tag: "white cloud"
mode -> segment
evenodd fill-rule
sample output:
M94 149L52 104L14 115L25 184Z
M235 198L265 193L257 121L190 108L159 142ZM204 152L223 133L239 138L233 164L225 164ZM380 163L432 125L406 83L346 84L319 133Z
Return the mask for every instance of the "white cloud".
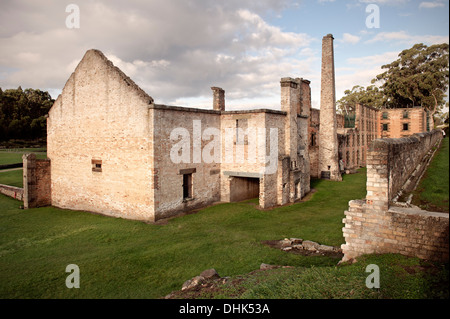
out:
M305 33L286 32L262 19L265 12L278 13L287 6L287 1L269 0L250 1L230 0L219 4L208 0L186 1L167 0L143 1L136 0L124 2L116 0L90 1L78 0L80 14L80 29L67 29L65 25L65 3L53 0L44 0L39 5L31 0L19 0L10 3L0 10L0 87L29 87L45 89L54 92L61 89L86 51L93 48L100 50L159 103L169 104L182 101L189 103L204 103L211 95L210 86L221 86L227 91L227 105L232 105L236 99L249 99L257 97L268 105L279 105L279 78L286 76L302 76L307 78L311 71L309 59L316 59L308 49L313 39Z
M441 7L445 7L445 4L441 1L436 1L432 2L422 2L419 4L419 8L423 8L427 9Z
M341 41L344 43L354 44L358 43L361 39L359 36L353 35L348 33L344 33Z
M389 51L391 52L386 52L382 54L373 55L369 56L353 58L349 58L346 60L347 64L355 66L379 66L390 63L398 58L398 56L399 52L395 51Z
M397 43L403 43L406 45L412 45L416 43L423 43L431 45L431 44L448 43L449 39L449 36L422 35L412 35L404 31L397 31L395 32L381 32L377 34L371 39L366 41L366 43L387 42L391 42L395 41Z
M411 0L359 0L360 3L376 4L385 5L402 5L407 3Z

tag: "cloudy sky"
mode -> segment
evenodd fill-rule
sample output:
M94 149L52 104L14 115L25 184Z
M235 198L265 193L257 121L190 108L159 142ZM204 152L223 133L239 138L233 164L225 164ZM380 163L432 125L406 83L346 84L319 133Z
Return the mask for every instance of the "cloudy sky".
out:
M313 107L319 108L320 92L321 38L331 32L335 39L336 94L339 100L345 90L357 85L368 86L372 78L381 72L381 66L395 60L399 52L417 43L433 44L449 42L449 0L418 1L412 0L166 0L131 0L127 1L105 0L0 0L0 88L37 88L48 91L55 99L87 49L100 49L117 66L129 76L158 103L173 105L212 108L212 86L222 87L226 92L226 109L259 108L280 108L280 77L302 77L311 81ZM74 13L70 4L75 4L79 9L79 27L75 24ZM376 14L373 4L379 10L379 26Z

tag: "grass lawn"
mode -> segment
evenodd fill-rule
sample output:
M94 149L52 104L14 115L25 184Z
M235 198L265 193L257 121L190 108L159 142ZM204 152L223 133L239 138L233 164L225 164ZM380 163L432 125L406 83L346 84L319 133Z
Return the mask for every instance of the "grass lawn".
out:
M436 153L417 189L414 193L414 195L412 203L423 208L423 209L431 211L449 212L449 138L444 138L440 148Z
M22 155L25 153L34 153L36 154L36 158L41 159L45 159L46 157L46 153L45 149L15 149L13 150L0 150L0 165L9 164L22 163Z
M16 169L14 170L0 170L0 184L2 184L19 187L23 188L23 169Z
M427 287L431 284L420 271L412 275L397 264L419 267L420 261L414 258L376 256L349 266L336 267L338 260L323 256L301 256L280 251L261 244L261 240L276 240L288 237L298 237L329 245L343 244L342 221L349 200L365 196L365 169L356 174L344 176L343 182L313 181L312 185L317 191L309 201L265 211L257 210L254 200L238 203L221 204L204 209L197 213L173 219L164 225L156 225L80 212L47 207L27 210L18 209L22 202L0 195L0 298L160 298L175 290L180 290L182 283L209 268L215 268L221 276L231 276L235 278L259 268L261 263L295 266L287 270L265 275L266 281L249 279L250 288L236 297L251 298L344 298L417 297L421 298L445 296L445 289L433 289L433 295L419 287ZM383 278L392 278L398 281L386 280L384 296L365 288L365 267L367 263L378 263ZM77 264L80 269L80 289L69 289L64 285L68 274L65 270L68 264ZM446 270L440 270L437 277L441 282ZM306 294L301 287L309 287ZM446 293L448 299L448 275ZM219 296L229 296L225 293Z

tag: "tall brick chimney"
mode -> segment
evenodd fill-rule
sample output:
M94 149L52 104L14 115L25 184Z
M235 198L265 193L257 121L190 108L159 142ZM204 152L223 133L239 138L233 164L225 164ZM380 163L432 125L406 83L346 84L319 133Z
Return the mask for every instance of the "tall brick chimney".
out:
M337 131L336 112L335 79L333 37L331 33L323 37L322 46L322 58L321 81L320 116L320 129L319 152L319 172L322 178L338 181L342 180L339 168L338 147Z
M213 91L213 109L216 110L221 111L225 111L225 92L222 88L216 87L211 87L211 88Z

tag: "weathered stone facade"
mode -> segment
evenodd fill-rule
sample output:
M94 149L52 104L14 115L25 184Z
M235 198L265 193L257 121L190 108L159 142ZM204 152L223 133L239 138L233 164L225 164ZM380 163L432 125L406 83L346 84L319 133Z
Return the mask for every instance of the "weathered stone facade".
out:
M380 111L360 105L355 105L355 119L352 126L347 125L345 118L336 114L333 39L332 34L323 37L321 111L311 108L310 81L300 78L282 78L280 82L281 90L281 111L266 110L225 111L225 90L212 86L213 101L211 110L156 104L152 98L142 90L99 51L90 49L73 72L48 115L47 154L51 162L48 184L52 187L47 200L57 207L91 211L112 216L149 221L154 221L218 202L231 202L259 196L260 208L269 208L295 202L310 192L310 177L320 177L339 181L344 170L350 171L365 165L368 144L380 135Z
M224 89L213 87L213 110L207 110L154 104L154 100L117 68L99 51L89 49L70 78L49 113L48 122L48 157L51 161L51 201L54 206L79 210L85 210L125 218L153 221L221 201L235 201L259 196L261 208L267 208L293 202L308 193L310 181L308 145L308 126L311 103L309 80L285 78L281 80L281 110L225 111Z
M378 136L382 138L397 138L409 136L416 133L430 131L430 127L427 112L421 107L415 107L413 108L383 109L378 112L379 122L378 128L379 130Z
M51 182L50 161L47 159L36 159L36 154L23 154L23 200L25 209L51 205Z

